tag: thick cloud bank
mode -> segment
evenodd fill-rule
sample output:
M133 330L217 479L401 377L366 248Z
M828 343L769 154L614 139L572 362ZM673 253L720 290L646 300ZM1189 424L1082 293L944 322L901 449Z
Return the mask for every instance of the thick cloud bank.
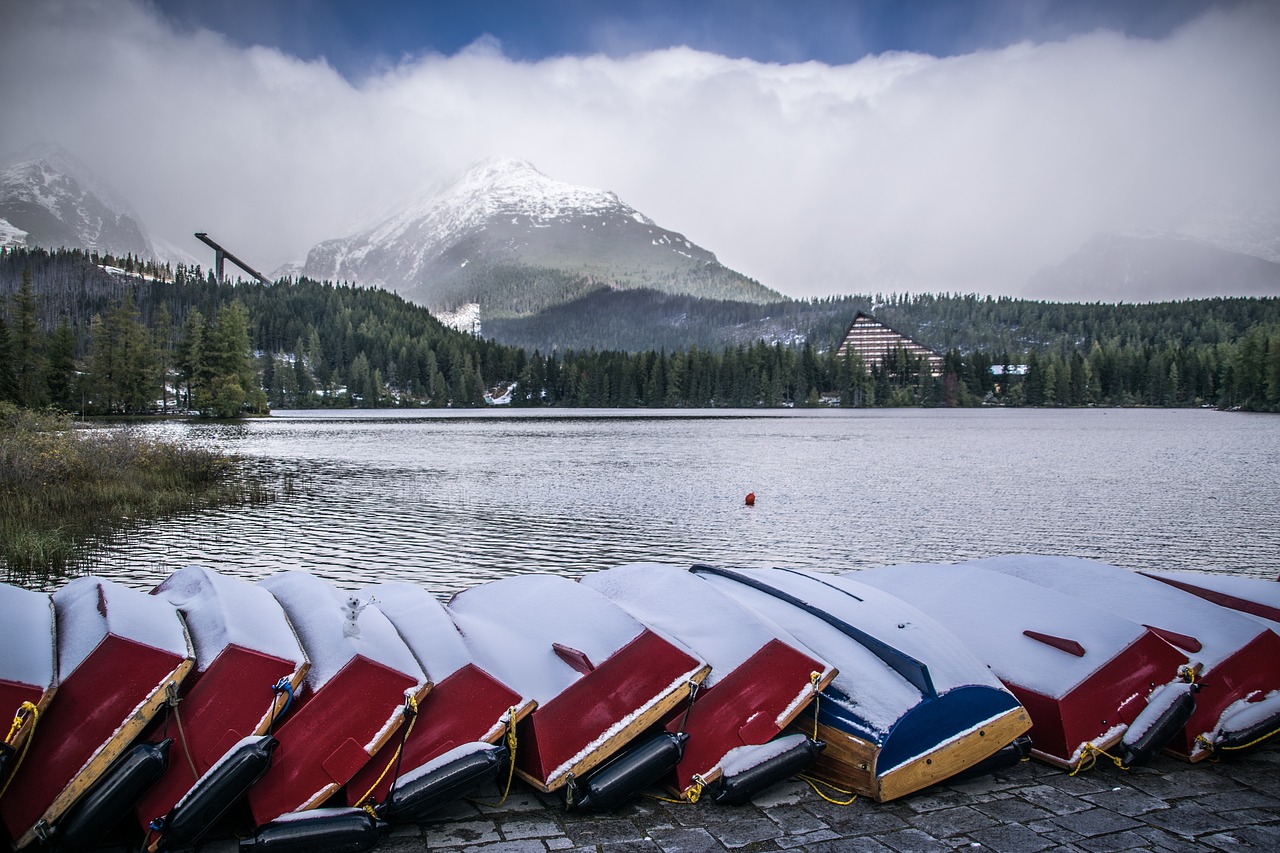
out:
M1096 232L1141 228L1187 228L1207 212L1280 199L1280 95L1280 6L1264 3L1210 11L1156 42L1104 32L941 59L919 54L882 54L843 66L766 64L677 48L622 57L561 57L531 63L508 60L498 44L484 39L454 56L424 55L353 83L322 62L306 62L267 48L238 48L214 32L176 30L145 4L0 1L1 153L46 140L66 147L127 196L156 235L203 257L190 232L205 230L259 269L301 259L316 241L350 233L489 155L521 156L555 179L614 190L627 203L717 253L722 262L794 296L901 289L1019 294L1037 269L1060 262Z

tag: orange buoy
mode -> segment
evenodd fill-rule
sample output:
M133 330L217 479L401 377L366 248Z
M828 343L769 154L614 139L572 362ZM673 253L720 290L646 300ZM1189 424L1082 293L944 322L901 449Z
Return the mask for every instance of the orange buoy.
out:
M754 492L751 492L746 495L745 502L746 506L754 506L756 497Z

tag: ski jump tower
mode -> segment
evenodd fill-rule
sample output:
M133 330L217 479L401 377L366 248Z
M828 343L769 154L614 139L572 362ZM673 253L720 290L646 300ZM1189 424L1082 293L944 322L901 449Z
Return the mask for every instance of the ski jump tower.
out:
M262 283L267 285L272 284L267 278L246 264L209 237L206 232L197 232L194 236L215 250L215 274L218 281L224 281L224 261L229 260L241 269Z

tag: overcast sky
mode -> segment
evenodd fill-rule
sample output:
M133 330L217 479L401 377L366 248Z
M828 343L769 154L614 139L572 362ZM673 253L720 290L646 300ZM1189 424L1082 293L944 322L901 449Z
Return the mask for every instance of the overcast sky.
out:
M613 190L632 207L716 253L722 262L792 296L915 289L1020 295L1037 269L1060 262L1095 232L1140 228L1183 228L1221 209L1251 210L1280 198L1280 3L1167 0L882 2L603 0L465 3L214 0L84 2L0 0L0 155L46 140L64 146L130 200L154 234L203 259L207 251L190 234L205 230L252 266L267 271L303 257L315 242L354 233L490 155L521 156L554 179ZM1139 292L1095 296L1140 300Z

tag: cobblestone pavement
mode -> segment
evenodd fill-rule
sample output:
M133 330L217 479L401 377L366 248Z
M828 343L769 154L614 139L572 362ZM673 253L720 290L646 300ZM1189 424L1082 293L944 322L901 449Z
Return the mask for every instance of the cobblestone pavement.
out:
M961 849L1011 851L1127 851L1280 850L1280 744L1273 743L1255 752L1193 766L1161 755L1149 765L1125 772L1107 763L1075 777L1038 762L1027 762L985 777L935 787L886 805L863 799L844 807L821 800L804 782L791 781L772 788L747 807L722 807L710 802L675 804L644 796L608 815L566 812L560 799L517 786L500 808L461 802L424 825L394 828L377 849L382 853L430 850L463 853L544 853L548 851L660 851L664 853L695 853L727 851L927 851ZM202 853L229 853L236 848L231 840L203 844Z

